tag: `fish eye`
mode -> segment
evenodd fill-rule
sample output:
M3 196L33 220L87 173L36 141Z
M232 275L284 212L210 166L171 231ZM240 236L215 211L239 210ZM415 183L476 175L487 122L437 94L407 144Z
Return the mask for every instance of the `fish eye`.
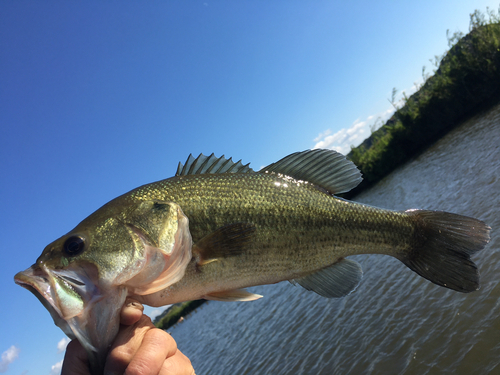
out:
M64 244L63 249L66 254L70 256L73 256L77 255L83 251L85 247L85 240L83 237L79 236L71 236L66 240Z

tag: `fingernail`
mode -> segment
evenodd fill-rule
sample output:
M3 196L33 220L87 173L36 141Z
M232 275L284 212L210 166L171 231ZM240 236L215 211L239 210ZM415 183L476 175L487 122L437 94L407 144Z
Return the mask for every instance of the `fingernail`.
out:
M132 302L128 304L130 305L128 306L138 308L143 308L142 304L141 304L138 302Z

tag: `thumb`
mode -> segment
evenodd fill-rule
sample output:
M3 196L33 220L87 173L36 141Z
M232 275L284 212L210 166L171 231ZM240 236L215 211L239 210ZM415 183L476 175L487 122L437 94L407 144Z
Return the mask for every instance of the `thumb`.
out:
M123 325L129 326L134 324L139 321L143 314L144 306L135 300L130 298L127 298L124 304L120 313L120 323Z

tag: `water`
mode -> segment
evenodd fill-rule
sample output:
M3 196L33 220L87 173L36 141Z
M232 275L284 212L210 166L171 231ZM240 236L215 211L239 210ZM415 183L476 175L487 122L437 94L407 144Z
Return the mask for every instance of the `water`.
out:
M356 292L342 299L325 299L286 282L275 285L250 288L253 292L263 294L264 298L254 302L209 302L172 330L179 347L191 360L198 375L209 374L473 374L500 373L500 288L499 283L500 249L500 105L487 114L469 121L447 135L419 157L397 170L370 190L358 196L355 200L380 207L395 209L419 208L444 210L480 218L492 227L492 240L486 249L472 258L480 267L482 286L478 292L463 294L436 286L412 272L398 261L389 257L373 255L352 257L363 265L364 277Z

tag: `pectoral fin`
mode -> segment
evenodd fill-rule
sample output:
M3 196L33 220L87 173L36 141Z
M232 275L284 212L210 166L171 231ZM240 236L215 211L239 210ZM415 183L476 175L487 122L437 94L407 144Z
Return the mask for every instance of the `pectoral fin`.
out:
M291 280L292 284L297 283L307 290L312 291L324 297L331 298L338 298L346 296L356 289L362 277L363 273L360 265L355 261L347 259L343 259L338 262L317 272L295 280Z
M238 255L242 253L248 246L251 242L252 237L255 232L255 227L253 224L245 223L234 223L222 227L213 232L201 239L198 243L193 246L192 252L199 266L202 266L219 260L220 259Z
M236 301L253 301L259 299L263 297L262 295L254 294L249 292L244 289L236 289L222 292L216 292L205 295L203 298L208 300L225 301L223 302Z

